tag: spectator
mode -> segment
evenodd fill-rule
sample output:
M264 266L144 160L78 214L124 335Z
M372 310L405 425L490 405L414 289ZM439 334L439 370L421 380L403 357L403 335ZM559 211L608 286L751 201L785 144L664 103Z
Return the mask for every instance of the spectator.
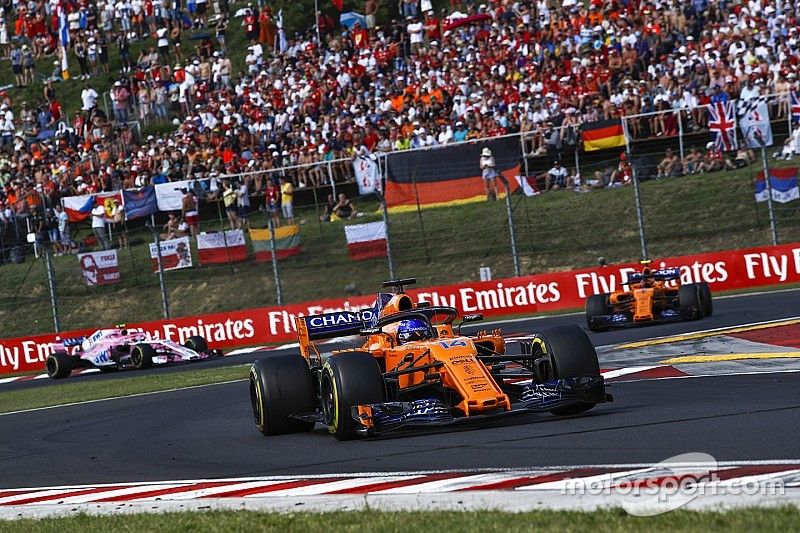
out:
M684 158L683 165L683 171L684 175L694 174L700 171L703 158L702 154L700 152L697 148L692 148L689 154Z
M487 201L497 197L496 192L496 185L495 181L497 176L496 167L496 163L491 151L488 147L482 149L479 165L482 173L482 177L487 197Z
M729 159L725 157L721 150L717 149L712 141L706 145L706 153L700 166L701 173L706 172L712 172L724 169L731 169L735 168L733 164Z
M800 153L800 123L793 121L792 126L792 131L785 141L780 152L774 153L774 158L778 159L789 160L799 153Z
M91 210L92 220L92 231L98 243L102 250L107 250L111 248L106 234L105 219L106 215L104 206L98 205Z
M657 167L657 178L662 178L678 176L681 172L681 168L682 166L680 158L675 154L671 148L667 148L664 157Z
M281 208L283 216L287 224L292 225L294 224L293 208L293 199L294 189L292 183L287 180L284 176L280 176L279 180L281 196Z
M74 247L74 244L71 239L68 214L64 211L60 203L56 203L54 208L60 240L60 252L63 254L61 255L71 253Z
M238 189L236 190L237 204L237 213L240 227L247 227L248 220L247 219L250 209L250 194L247 179L245 179L240 182Z
M545 190L549 191L562 189L566 187L566 180L569 174L566 168L561 165L560 161L556 160L553 164L553 166L547 173L545 177Z
M187 187L180 190L183 194L182 199L182 205L181 218L188 224L192 238L196 239L199 232L199 227L200 221L196 197Z
M354 205L351 200L348 199L344 193L339 193L338 197L338 201L333 208L333 215L338 219L348 219L352 218L356 215L356 211ZM330 218L334 221L334 216Z
M238 218L237 213L237 194L231 182L227 180L223 183L224 191L222 197L228 219L232 230L241 227L241 223Z

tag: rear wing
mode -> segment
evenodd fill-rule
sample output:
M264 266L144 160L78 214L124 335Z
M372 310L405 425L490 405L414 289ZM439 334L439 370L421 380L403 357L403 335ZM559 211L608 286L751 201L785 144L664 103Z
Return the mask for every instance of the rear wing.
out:
M635 283L640 282L646 279L653 279L659 281L669 281L679 279L680 275L680 270L677 268L666 268L654 271L648 275L645 275L641 273L634 273L629 276L626 283Z
M313 341L357 335L364 329L370 327L378 313L374 308L357 312L345 311L300 317L296 317L295 321L301 353L305 357L309 357L309 348Z

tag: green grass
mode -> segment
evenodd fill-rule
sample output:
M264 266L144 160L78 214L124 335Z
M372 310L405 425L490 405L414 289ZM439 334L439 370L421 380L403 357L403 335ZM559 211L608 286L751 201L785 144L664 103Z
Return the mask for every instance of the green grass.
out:
M135 371L131 371L131 378L99 380L68 378L57 386L28 388L4 392L0 392L0 413L53 406L86 401L141 394L244 379L247 377L247 364L217 368L194 368L183 371L136 376Z
M512 196L521 272L525 275L591 266L603 255L610 264L638 260L641 256L632 187L581 194L563 191L532 197ZM753 169L646 182L640 187L650 256L654 258L770 244L766 204L754 204L752 189ZM504 202L483 202L461 206L390 214L390 236L396 276L416 276L420 287L477 280L479 266L491 266L495 279L514 275ZM120 252L121 284L88 288L82 282L75 256L55 258L57 296L62 330L163 318L158 279L149 269L148 234L140 233L130 237L141 244ZM348 256L342 222L318 223L315 207L296 208L301 227L302 253L279 262L284 301L290 303L374 293L389 275L385 258L354 262ZM172 317L275 305L276 295L271 264L250 262L233 265L210 265L165 273ZM3 265L4 284L0 288L0 338L54 330L43 261L28 261L21 265ZM780 242L800 242L800 201L776 206ZM358 200L358 207L366 216L347 223L381 220L374 201ZM253 226L265 226L266 218L260 213L251 218ZM220 229L220 222L210 221L204 229ZM209 217L217 213L215 205L203 211Z
M479 511L465 512L379 512L373 511L318 513L266 513L246 511L215 511L104 516L80 516L31 520L0 521L0 532L48 532L79 531L84 533L115 531L147 532L152 531L212 531L327 532L331 531L368 532L472 532L476 531L499 532L533 531L550 532L595 531L599 532L638 531L664 532L683 531L725 532L730 531L794 531L800 518L800 512L794 506L775 509L752 508L720 512L701 512L677 511L653 517L643 518L632 517L617 509L592 512L546 511L511 513Z

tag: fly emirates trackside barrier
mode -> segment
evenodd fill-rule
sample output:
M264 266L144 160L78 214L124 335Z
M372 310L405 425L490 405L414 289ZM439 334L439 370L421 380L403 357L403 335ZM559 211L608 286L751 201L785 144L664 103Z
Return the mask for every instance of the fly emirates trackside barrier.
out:
M484 282L473 282L409 290L412 296L436 305L454 306L464 313L482 313L487 317L581 308L587 296L612 291L621 287L629 275L641 268L636 262L610 266L501 279ZM138 329L153 337L166 338L183 342L191 335L203 335L211 347L223 349L274 342L290 342L295 340L294 317L344 310L359 310L373 306L374 296L358 296L351 298L194 316L126 325L130 329ZM693 255L655 260L651 267L658 268L670 266L680 267L682 283L704 281L710 283L713 292L782 284L800 281L800 243L791 244ZM0 340L0 374L41 369L49 350L48 343L56 339L90 334L89 329L61 333Z

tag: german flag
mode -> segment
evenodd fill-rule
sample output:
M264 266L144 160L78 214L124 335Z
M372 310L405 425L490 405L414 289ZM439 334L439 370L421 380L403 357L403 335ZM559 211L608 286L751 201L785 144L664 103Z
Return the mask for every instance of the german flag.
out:
M292 225L279 227L275 229L275 245L276 255L278 259L283 259L301 252L300 239L299 225ZM250 234L255 255L256 262L272 261L272 256L270 238L270 229L251 229Z
M612 120L603 120L583 124L582 129L582 135L585 151L593 151L623 146L626 144L623 127L620 119L614 119Z

